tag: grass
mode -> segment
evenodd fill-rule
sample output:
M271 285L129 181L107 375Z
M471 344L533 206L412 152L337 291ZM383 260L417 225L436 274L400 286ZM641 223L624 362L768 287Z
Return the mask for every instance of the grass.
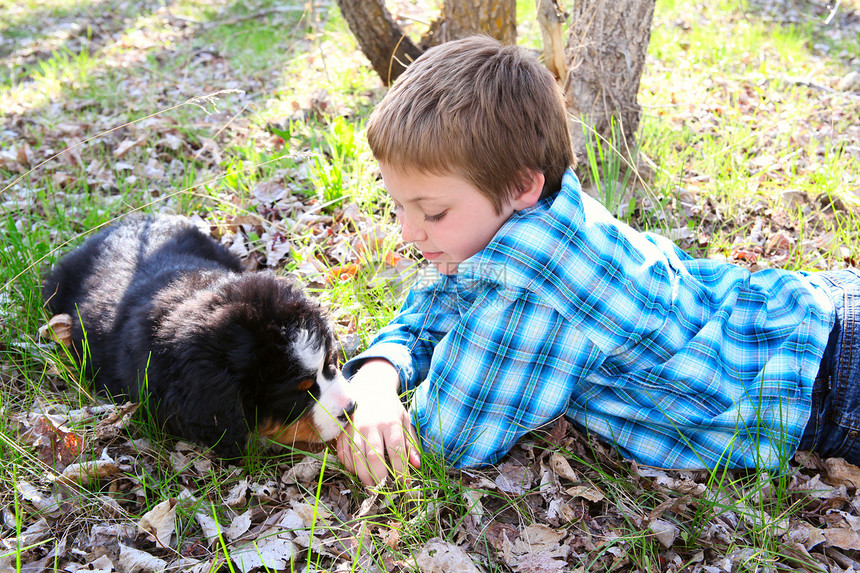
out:
M178 503L175 551L158 550L141 536L137 545L166 559L196 560L237 571L228 556L253 537L229 539L224 532L246 514L256 528L272 513L311 507L292 536L296 548L290 569L333 567L407 569L426 541L434 537L472 546L474 559L491 571L510 571L536 551L520 553L525 527L546 524L566 534L564 550L584 571L623 570L655 571L699 567L733 556L736 569L818 567L815 559L796 554L780 526L786 520L811 519L793 483L807 478L796 467L774 478L765 472L656 473L633 465L575 431L526 437L507 460L521 468L519 487L501 487L503 468L456 472L428 456L410 483L368 491L323 453L255 450L241 467L221 465L165 437L141 409L129 416L115 409L56 426L42 437L79 436L85 458L98 459L104 452L119 462L121 475L65 490L52 479L69 444L45 446L22 439L16 415L57 404L74 411L94 405L83 369L35 336L45 319L39 292L40 272L99 225L134 210L175 212L201 218L257 265L294 276L329 309L347 355L361 349L396 313L415 253L402 242L361 131L369 110L382 93L335 8L266 2L253 4L181 0L170 5L170 18L158 6L100 3L121 10L115 17L92 20L89 2L0 3L0 23L6 43L0 45L0 178L3 243L0 253L0 505L4 508L3 537L17 539L4 564L16 570L58 548L67 526L84 535L74 548L89 552L89 531L103 522L131 524L165 500L193 494ZM595 181L606 206L637 228L665 233L694 256L722 257L755 269L773 266L796 269L837 268L860 261L860 155L856 148L858 99L833 87L860 55L856 34L835 34L812 3L785 2L802 9L798 20L782 24L754 3L659 1L639 100L644 110L637 153L647 170L630 174L609 144L594 144L580 174ZM43 515L19 485L23 481L63 498L70 512L50 519L52 535L30 543L24 532ZM521 43L538 48L540 37L528 2L519 2ZM651 525L659 519L677 527L677 537L669 549L660 544ZM220 524L217 540L203 537L197 514L208 514ZM577 474L574 482L550 468L553 453L564 457ZM317 464L307 477L286 477L303 463ZM72 554L63 552L44 563L57 571ZM265 194L281 188L285 197L274 201ZM118 156L122 142L142 141ZM190 101L225 89L217 98ZM856 2L843 2L844 9L860 9ZM72 152L50 158L83 140Z
M802 24L777 25L765 19L751 7L744 12L720 3L706 4L692 17L682 3L660 2L655 20L665 25L653 26L649 52L655 60L647 69L639 96L644 108L639 148L647 163L656 167L653 177L640 187L638 202L646 208L638 213L629 209L636 227L655 230L674 238L685 235L688 228L695 240L681 241L684 248L697 255L731 251L749 218L744 216L753 201L765 202L771 211L793 206L781 204L780 193L787 189L808 195L809 201L826 193L846 198L852 205L827 221L817 221L819 233L834 233L837 242L854 249L855 240L845 224L857 223L856 200L858 161L856 154L843 153L850 140L842 135L856 123L857 98L839 94L822 98L816 89L830 90L823 82L811 89L803 81L815 83L815 77L840 77L849 70L845 63L858 56L854 41L839 44L843 58L826 58L810 49L811 45L834 45L821 22L811 17ZM608 187L595 190L616 214L620 197L613 187L618 167L611 158L598 161ZM690 201L690 193L717 203L713 216L689 217L677 204ZM856 258L856 249L846 258L835 252L827 262L801 257L800 267L817 268ZM595 162L589 157L584 170L587 178L594 179ZM591 146L596 157L605 155L606 144ZM800 125L805 128L793 133L790 126ZM799 225L799 218L793 213L789 216Z

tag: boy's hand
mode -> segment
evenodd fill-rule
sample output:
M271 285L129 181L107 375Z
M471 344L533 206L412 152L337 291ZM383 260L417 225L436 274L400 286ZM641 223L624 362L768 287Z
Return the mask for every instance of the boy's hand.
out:
M396 369L386 360L376 359L365 363L351 380L357 397L357 406L351 422L337 440L337 455L348 471L355 473L364 485L374 485L383 482L390 472L396 476L407 476L410 465L416 468L420 467L420 457L416 446L417 440L410 418L398 395L399 380Z

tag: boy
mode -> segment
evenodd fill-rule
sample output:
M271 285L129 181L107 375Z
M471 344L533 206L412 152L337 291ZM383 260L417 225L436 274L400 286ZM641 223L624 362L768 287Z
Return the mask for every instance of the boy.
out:
M583 193L575 176L563 99L551 74L516 46L502 46L489 38L475 37L432 48L409 67L373 112L366 133L400 220L404 240L414 243L439 274L438 280L415 285L393 322L380 331L368 349L344 366L360 394L353 427L338 440L339 459L367 485L420 465L416 443L442 455L453 468L490 464L502 457L521 436L562 414L602 437L639 463L664 467L779 467L801 447L859 462L860 388L860 272L852 270L808 274L769 269L754 274L728 263L692 259L665 238L632 230ZM408 413L397 394L413 390Z

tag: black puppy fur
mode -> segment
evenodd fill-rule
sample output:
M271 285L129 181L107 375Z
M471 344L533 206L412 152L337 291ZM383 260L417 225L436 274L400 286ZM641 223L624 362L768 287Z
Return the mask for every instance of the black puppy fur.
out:
M43 283L43 297L49 312L73 317L73 349L98 387L115 398L148 399L163 427L172 434L210 446L222 457L238 457L247 443L250 429L260 426L286 428L313 407L321 396L320 380L339 379L331 329L320 308L285 280L270 273L244 273L237 257L185 219L171 216L131 216L97 234L57 263ZM317 350L322 363L318 369L296 354L298 337Z

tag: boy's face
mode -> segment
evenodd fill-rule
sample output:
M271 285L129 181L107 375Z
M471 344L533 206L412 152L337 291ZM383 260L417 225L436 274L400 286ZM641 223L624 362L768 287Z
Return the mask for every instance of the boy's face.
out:
M464 179L451 175L436 175L413 171L400 171L380 162L380 167L386 189L395 203L404 241L413 243L432 264L443 274L455 274L460 263L483 249L514 211L514 204L505 205L501 213L497 213L490 200Z

